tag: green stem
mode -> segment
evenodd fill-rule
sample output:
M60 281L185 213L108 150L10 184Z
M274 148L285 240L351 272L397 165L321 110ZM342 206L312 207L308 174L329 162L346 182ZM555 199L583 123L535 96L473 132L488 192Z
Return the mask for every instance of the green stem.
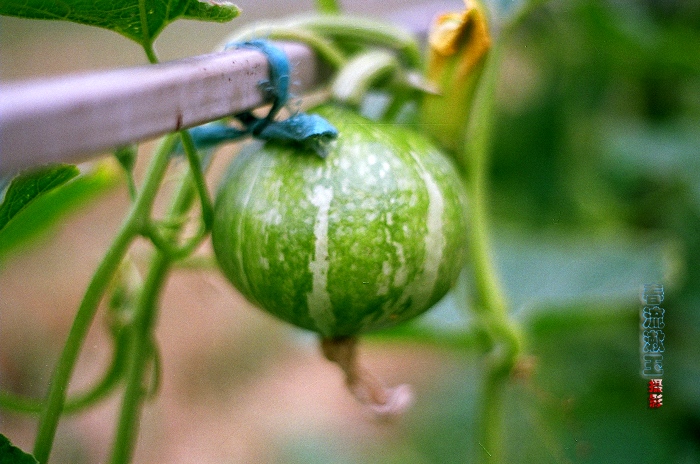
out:
M273 24L262 26L258 24L253 25L238 31L236 35L229 38L230 43L245 42L263 36L268 39L277 40L285 40L303 43L309 46L322 59L336 69L341 68L347 61L343 52L331 41L319 34L312 31L297 27L293 27L281 24Z
M114 152L115 157L124 170L126 177L128 190L131 201L135 201L137 194L137 190L133 173L134 164L136 159L138 147L134 144L127 145L117 148Z
M520 353L522 344L519 331L508 315L508 308L494 264L494 256L489 239L487 212L488 189L487 182L489 146L495 100L495 91L502 50L503 37L499 37L488 56L474 99L466 135L465 156L471 203L468 211L470 260L474 282L474 299L473 310L485 328L493 343L484 374L482 409L479 418L479 443L485 452L483 461L494 462L503 462L501 435L503 396L506 380Z
M195 256L190 256L174 263L177 269L185 270L208 271L218 271L218 266L217 261L213 255L199 255Z
M170 234L166 234L162 232L156 223L150 223L141 233L151 241L154 246L160 251L168 255L172 261L176 261L181 260L190 256L206 237L208 234L208 228L202 223L198 231L191 237L181 244L174 243Z
M493 108L495 104L495 91L501 54L501 43L499 39L489 54L473 102L474 109L470 115L466 136L465 159L468 167L466 172L471 202L468 209L469 229L469 242L475 289L476 304L474 309L480 317L484 318L494 338L511 343L516 342L517 336L509 336L510 326L508 319L507 305L494 264L494 258L489 238L487 207L488 193L487 177L488 173L488 161L493 114Z
M159 63L159 61L156 54L152 43L144 44L144 45L143 49L148 59L150 64L155 64Z
M183 147L187 158L194 183L200 199L202 214L206 232L210 231L213 220L214 211L202 170L200 161L192 138L190 134L187 130L181 130L180 133Z
M129 194L129 196L132 202L136 200L138 193L136 185L133 174L133 172L126 172L126 176L127 186Z
M334 44L319 34L302 29L281 27L270 31L269 38L275 40L287 40L304 43L313 49L319 57L336 69L342 68L345 64L347 60L343 52Z
M148 21L147 0L139 0L139 13L141 26L141 30L143 35L142 40L142 46L147 57L150 63L153 64L159 63L153 45L154 38L149 35L150 33Z
M146 389L146 399L154 398L160 388L162 377L161 379L162 366L160 350L154 340L151 337L150 350L151 352L149 356L151 363L151 370L152 374ZM172 268L172 260L170 265Z
M307 29L323 36L355 44L374 45L398 51L406 64L412 68L419 69L422 65L421 52L415 37L405 30L386 22L356 16L344 15L314 15L293 20L286 24L287 27Z
M359 106L367 93L376 83L387 78L399 69L399 63L393 53L385 50L371 50L359 54L347 63L338 73L334 79L332 86L333 97L351 105Z
M505 379L488 371L484 376L482 386L480 408L479 412L478 437L477 462L494 463L498 463L505 462L504 458L503 445L501 438L502 430L503 403L505 390Z
M77 358L100 302L113 276L132 242L142 228L142 223L148 219L155 197L169 161L169 154L175 146L176 136L169 136L164 138L150 164L142 190L102 261L92 277L77 313L52 378L46 403L41 415L33 455L42 464L47 462L53 442L58 422L64 406L68 384L74 368Z
M228 39L231 43L235 43L262 37L269 39L291 40L308 44L323 59L336 68L342 68L346 60L344 47L353 50L359 45L371 45L389 49L397 52L403 63L407 64L409 68L420 69L422 65L422 59L420 49L415 37L405 30L388 23L363 17L331 14L315 14L277 23L256 23L241 30Z
M477 271L475 275L476 293L480 301L479 307L484 311L499 315L506 314L506 305L493 264L487 220L486 201L488 197L487 186L488 152L488 141L478 136L472 138L472 150L466 155L470 166L469 178L470 176L471 204L469 209L470 223L470 250L474 267ZM479 135L489 131L487 124L483 119L477 123ZM475 104L480 105L478 98Z
M127 351L128 329L124 329L115 342L115 347L110 368L106 374L98 384L91 390L66 403L65 413L69 414L77 412L94 404L108 395L117 386L125 371L125 360L127 355Z
M158 249L151 262L134 315L129 365L126 377L126 386L118 423L110 463L115 464L125 464L129 462L134 453L138 429L138 422L143 402L149 394L150 389L145 386L145 374L147 365L155 356L153 334L157 314L158 300L174 258L165 251ZM194 201L195 195L190 176L186 174L183 178L172 206L167 214L166 221L179 218L188 211ZM175 241L182 227L178 227L163 238Z
M131 334L131 340L129 352L131 356L126 377L126 386L122 403L113 452L111 459L111 463L129 463L132 457L138 432L138 420L143 400L148 392L144 385L145 368L153 354L151 339L156 317L157 302L168 273L170 261L165 253L158 251L151 263L149 271L145 281L140 300L136 308Z

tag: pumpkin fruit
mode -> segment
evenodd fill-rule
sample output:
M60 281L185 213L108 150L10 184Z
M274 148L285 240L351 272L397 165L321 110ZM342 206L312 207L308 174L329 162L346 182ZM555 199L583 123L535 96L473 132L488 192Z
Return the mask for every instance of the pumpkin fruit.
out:
M264 310L294 325L320 333L325 338L349 337L368 331L389 327L423 313L444 296L456 280L463 266L466 254L466 195L463 181L453 165L428 139L412 129L375 122L341 106L328 104L311 111L322 116L338 129L339 135L328 149L327 158L321 159L312 150L272 141L250 143L234 159L217 192L212 238L215 255L224 274L245 297Z

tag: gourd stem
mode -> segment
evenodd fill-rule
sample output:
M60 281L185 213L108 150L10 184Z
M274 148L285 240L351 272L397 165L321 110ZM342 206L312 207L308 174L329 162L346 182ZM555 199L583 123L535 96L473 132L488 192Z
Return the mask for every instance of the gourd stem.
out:
M409 407L413 400L413 393L408 385L402 385L392 388L387 388L372 375L358 364L356 355L357 337L338 337L336 338L322 338L321 343L322 352L327 359L337 364L345 374L348 388L358 401L366 406L380 418L388 418L400 415Z

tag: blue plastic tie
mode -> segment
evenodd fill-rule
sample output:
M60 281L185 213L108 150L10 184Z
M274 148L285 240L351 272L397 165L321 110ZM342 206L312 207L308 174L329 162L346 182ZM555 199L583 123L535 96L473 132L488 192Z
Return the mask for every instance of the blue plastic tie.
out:
M285 53L279 48L272 45L268 41L258 39L240 43L228 44L224 49L237 48L243 48L259 50L266 56L269 64L269 81L260 82L259 84L272 100L272 106L267 116L261 119L255 118L255 122L249 125L252 136L257 136L268 124L272 122L279 111L287 102L289 95L289 83L291 71L289 61ZM245 116L250 115L249 111Z
M211 123L189 129L197 148L209 148L224 142L236 140L248 135L259 139L300 145L300 147L313 150L318 156L325 158L330 141L337 138L338 132L329 122L317 115L298 113L283 121L274 121L275 116L289 99L289 86L291 71L289 61L284 51L264 40L257 40L228 44L224 49L239 48L246 48L259 50L267 57L269 65L269 79L259 83L272 101L272 106L268 114L263 118L258 118L248 111L235 116L242 125L244 129L237 129L220 122Z

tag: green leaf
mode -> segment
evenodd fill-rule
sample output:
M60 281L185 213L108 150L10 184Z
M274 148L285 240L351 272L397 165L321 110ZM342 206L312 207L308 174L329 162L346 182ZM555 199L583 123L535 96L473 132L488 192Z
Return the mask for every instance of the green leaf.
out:
M0 15L13 16L32 19L63 20L109 29L125 36L145 46L150 46L161 31L170 23L179 18L195 19L207 21L226 22L236 17L239 13L239 9L231 3L223 1L175 0L101 0L94 1L78 0L65 0L61 2L55 2L40 0L5 0L0 3Z
M21 174L14 179L8 189L3 202L0 206L0 232L4 229L7 224L17 215L30 205L33 201L57 187L65 183L79 174L78 168L72 165L52 165L33 171Z
M48 191L44 191L42 195L36 197L13 215L0 230L0 264L6 259L9 253L27 244L49 231L50 227L56 224L62 217L93 199L113 185L119 177L118 172L112 165L102 165L96 169L81 174L57 188ZM78 170L74 167L76 175ZM5 203L0 209L4 209Z
M32 456L24 452L20 449L12 445L8 438L1 434L0 435L0 464L38 464L37 460Z

